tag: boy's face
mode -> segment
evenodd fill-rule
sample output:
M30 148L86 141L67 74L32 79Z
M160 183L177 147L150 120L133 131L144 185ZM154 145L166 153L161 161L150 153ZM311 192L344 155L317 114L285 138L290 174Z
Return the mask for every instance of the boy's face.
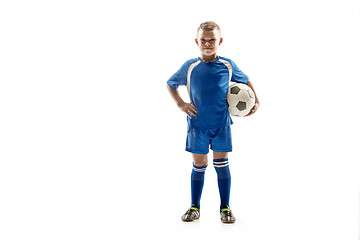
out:
M216 29L209 31L203 31L201 28L198 32L197 40L196 38L195 41L197 45L198 45L202 55L205 56L211 56L216 55L218 47L220 46L223 40L224 39L220 36L220 32Z

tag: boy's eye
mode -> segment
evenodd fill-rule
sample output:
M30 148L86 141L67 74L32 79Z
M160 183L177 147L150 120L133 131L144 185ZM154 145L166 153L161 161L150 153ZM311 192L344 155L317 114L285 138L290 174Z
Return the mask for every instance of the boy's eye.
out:
M202 42L210 41L208 42L213 42L217 39L204 40L206 39L201 39Z

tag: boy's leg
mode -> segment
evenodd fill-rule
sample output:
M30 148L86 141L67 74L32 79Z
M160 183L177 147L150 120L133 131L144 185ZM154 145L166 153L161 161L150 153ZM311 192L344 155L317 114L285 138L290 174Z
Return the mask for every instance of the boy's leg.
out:
M199 167L203 166L206 166L208 163L208 159L207 154L194 154L193 152L192 156L193 156L194 165Z
M224 223L234 223L236 220L229 206L230 189L231 183L231 178L228 161L228 155L229 154L225 153L214 152L214 166L216 170L218 177L218 184L221 201L220 208L220 213L221 221Z
M229 207L230 190L231 184L231 176L229 168L228 157L228 153L214 152L213 153L214 157L214 161L213 163L218 176L218 186L221 200L220 209L227 207Z
M189 128L188 131L186 145L186 151L191 152L193 157L193 167L191 175L191 197L192 205L188 210L182 217L182 221L192 221L198 219L200 216L200 201L202 193L204 182L204 177L206 168L208 163L207 156L209 149L210 137L208 131L196 131L195 129Z
M205 171L208 163L207 154L192 154L194 163L193 164L193 168L191 176L191 191L192 205L197 206L195 207L200 208L200 201L202 193L204 182Z
M183 216L181 217L182 221L192 221L198 219L199 219L200 215L200 201L203 187L204 183L204 178L205 172L208 162L207 158L207 154L193 154L193 167L191 177L191 193L192 203L191 207L187 210Z
M213 158L215 159L228 158L228 152L217 152L213 151Z

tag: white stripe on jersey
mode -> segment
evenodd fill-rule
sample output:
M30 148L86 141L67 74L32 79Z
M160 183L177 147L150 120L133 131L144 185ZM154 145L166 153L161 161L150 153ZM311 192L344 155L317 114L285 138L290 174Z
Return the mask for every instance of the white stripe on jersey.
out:
M198 60L198 61L190 65L188 69L187 76L187 84L186 86L188 91L189 97L190 95L190 89L191 73L194 68L199 64L201 63L201 60Z
M220 63L221 62L225 65L226 65L229 71L229 81L231 81L232 75L232 67L231 63L225 60L219 58Z

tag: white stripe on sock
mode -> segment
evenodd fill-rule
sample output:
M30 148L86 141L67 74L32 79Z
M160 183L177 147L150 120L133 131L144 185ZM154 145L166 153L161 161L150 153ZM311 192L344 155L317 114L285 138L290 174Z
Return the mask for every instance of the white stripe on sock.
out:
M223 161L221 162L214 162L212 163L216 166L217 165L228 164L228 161Z
M225 167L229 165L227 162L226 164L222 165L214 165L214 167Z
M203 172L207 169L205 168L199 169L194 167L193 166L193 170L197 172Z

